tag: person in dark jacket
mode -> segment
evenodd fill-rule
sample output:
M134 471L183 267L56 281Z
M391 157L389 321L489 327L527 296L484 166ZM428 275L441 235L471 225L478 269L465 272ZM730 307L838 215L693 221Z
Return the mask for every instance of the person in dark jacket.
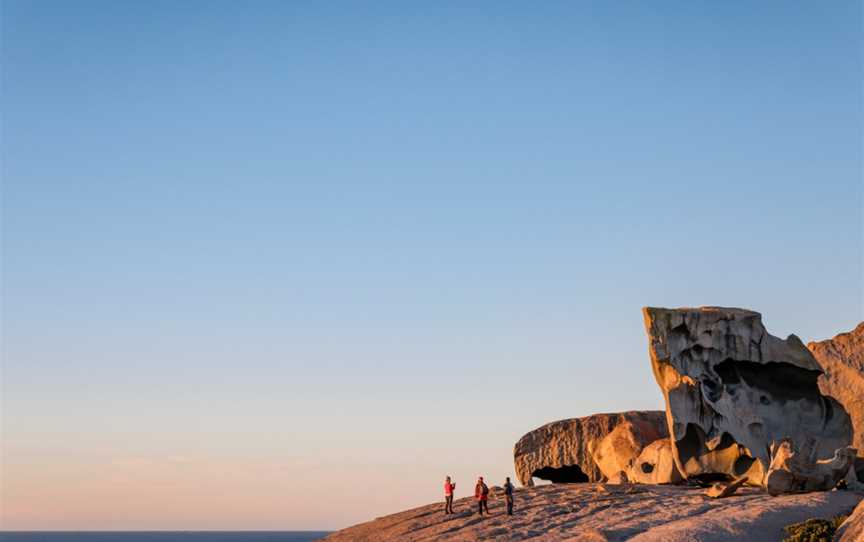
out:
M511 482L509 477L507 477L503 488L506 504L507 511L507 515L513 515L513 494L514 488Z
M447 476L444 484L445 500L445 514L454 514L452 506L453 502L453 492L456 486L454 483L451 483L451 478Z
M489 514L488 505L488 500L489 488L485 483L482 476L480 476L475 487L475 498L478 502L478 511L480 516L482 516L484 509L487 515Z

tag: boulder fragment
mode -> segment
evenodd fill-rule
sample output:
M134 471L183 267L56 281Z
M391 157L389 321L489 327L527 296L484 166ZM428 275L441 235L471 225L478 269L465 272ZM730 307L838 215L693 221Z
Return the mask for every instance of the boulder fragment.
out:
M769 445L786 437L802 443L808 437L815 438L815 458L831 458L837 449L846 447L851 442L852 426L849 415L834 398L823 395L816 381L823 372L808 349L793 334L784 340L770 335L763 326L760 314L746 309L714 307L672 309L645 307L643 311L653 372L666 400L666 414L673 444L672 451L677 466L685 477L707 481L727 480L747 476L749 484L761 485L771 460Z
M732 495L742 486L747 482L747 477L742 477L730 482L718 482L716 483L706 491L706 496L713 498L724 498Z
M849 471L853 464L856 452L854 448L846 447L836 450L833 458L826 460L817 460L815 455L816 451L816 442L812 437L808 437L797 451L790 439L784 439L772 447L772 460L765 478L765 488L770 495L826 490L832 489Z

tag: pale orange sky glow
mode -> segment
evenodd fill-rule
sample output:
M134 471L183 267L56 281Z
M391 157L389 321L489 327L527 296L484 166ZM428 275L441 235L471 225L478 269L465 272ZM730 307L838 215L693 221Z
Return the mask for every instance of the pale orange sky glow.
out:
M101 458L97 457L62 458L52 457L27 460L10 458L3 481L2 526L6 529L110 530L191 529L237 530L250 529L292 529L334 527L404 505L394 496L368 490L400 472L408 474L404 465L381 465L378 473L344 465L288 465L275 462L242 462L238 460L197 460L170 458ZM418 503L432 495L418 495ZM418 481L407 477L412 485ZM379 472L392 473L382 477Z
M98 450L82 451L66 445L63 452L28 453L7 446L4 451L0 522L4 529L37 530L260 530L333 529L392 511L438 499L445 471L457 480L459 496L472 492L475 468L465 463L465 459L480 464L503 463L506 471L510 460L506 453L481 453L488 432L477 432L477 451L467 453L446 447L409 448L416 437L409 433L391 440L392 450L375 450L361 444L351 449L347 440L312 457L292 457L288 451L282 459L267 451L252 457L231 456L217 450L203 456L175 454L141 455L121 455ZM105 448L126 448L116 443ZM489 441L490 448L498 443L497 439Z

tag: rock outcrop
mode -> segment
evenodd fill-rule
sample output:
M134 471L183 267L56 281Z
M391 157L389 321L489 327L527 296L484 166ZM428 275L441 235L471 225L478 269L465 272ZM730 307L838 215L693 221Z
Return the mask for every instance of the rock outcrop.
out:
M438 502L386 516L330 534L325 540L329 542L384 542L517 541L570 542L592 540L607 542L764 542L781 540L784 536L783 526L813 518L830 518L849 512L861 499L861 495L851 491L818 492L771 497L760 489L741 487L735 494L722 499L708 499L702 492L674 485L649 486L639 485L550 484L531 488L517 488L514 494L515 515L506 516L504 500L495 495L489 501L490 515L480 519L476 513L476 503L471 495L456 499L453 506L455 514L445 516L442 503ZM858 538L846 537L842 542L861 542Z
M659 411L638 412L632 411L618 414L601 414L549 423L524 435L514 446L515 470L520 483L527 486L533 485L532 477L557 482L571 482L624 481L631 478L633 468L646 446L660 439L669 440L664 413ZM662 461L659 451L655 450L656 454L646 456L643 462ZM664 472L664 464L658 472Z
M807 345L824 373L818 377L819 388L822 393L835 399L841 404L850 416L853 429L852 446L858 450L859 459L856 464L857 478L864 483L864 321L851 332L839 334L832 339L816 342L811 342Z
M761 485L771 460L770 445L784 438L803 443L807 437L815 438L814 454L817 459L832 458L835 450L849 446L852 436L852 423L845 409L834 398L823 395L817 382L823 370L810 352L794 334L784 340L770 335L763 326L760 314L745 309L713 307L670 309L648 307L643 310L653 371L666 400L666 415L673 442L672 451L678 468L685 477L709 480L747 476L750 484Z
M814 438L808 437L798 450L789 439L784 439L772 447L772 459L764 482L767 492L773 496L788 493L831 490L849 472L855 458L855 449L850 447L838 448L831 459L817 460L815 456L816 444Z
M834 542L861 542L864 538L864 500L854 510L852 514L841 524L834 536Z
M651 443L642 450L630 471L629 480L636 483L647 484L655 484L678 483L683 479L675 463L671 440L667 438L662 438Z

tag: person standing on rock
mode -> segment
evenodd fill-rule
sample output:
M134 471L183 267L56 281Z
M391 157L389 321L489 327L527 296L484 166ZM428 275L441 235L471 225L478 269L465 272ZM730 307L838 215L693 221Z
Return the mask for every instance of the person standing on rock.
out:
M505 485L504 483L503 488L505 498L507 511L507 515L513 515L513 492L514 488L511 482L509 477L506 477Z
M453 501L453 492L456 486L455 483L451 483L451 478L447 476L444 484L445 500L445 514L454 514L452 507Z
M485 508L487 516L489 514L488 505L488 500L489 488L485 483L482 476L480 476L475 487L475 497L478 502L478 512L481 517Z

